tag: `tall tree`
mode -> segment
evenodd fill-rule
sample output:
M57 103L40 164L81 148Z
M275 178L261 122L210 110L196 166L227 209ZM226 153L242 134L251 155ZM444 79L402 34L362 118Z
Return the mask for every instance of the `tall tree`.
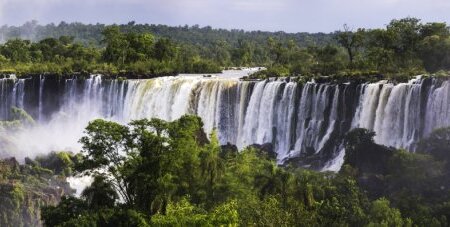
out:
M350 67L352 67L354 62L354 58L357 51L359 47L363 44L364 30L365 29L359 29L355 32L351 31L351 29L347 26L349 25L344 24L344 30L339 32L338 33L336 38L337 38L338 43L346 49L349 59L350 63Z

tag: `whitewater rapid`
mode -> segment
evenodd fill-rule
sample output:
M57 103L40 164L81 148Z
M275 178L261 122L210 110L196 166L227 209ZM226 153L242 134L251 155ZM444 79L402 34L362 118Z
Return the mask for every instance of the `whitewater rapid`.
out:
M83 130L89 121L100 118L126 123L134 119L157 117L171 122L185 114L195 114L202 118L207 134L216 127L221 144L235 144L240 149L252 144L272 144L280 163L291 157L303 157L306 164L318 169L337 171L342 164L345 152L342 145L342 137L352 128L363 127L376 132L375 142L399 148L413 149L415 142L436 128L450 125L450 81L439 79L415 79L407 83L393 84L383 81L376 83L358 84L308 83L300 84L286 78L257 81L243 81L238 79L249 71L228 71L223 74L218 74L207 77L200 75L184 75L142 80L113 80L105 79L100 75L93 75L86 79L73 78L57 80L44 75L37 79L0 79L0 119L8 119L11 107L23 108L37 120L36 126L23 130L8 132L8 142L0 148L0 155L14 155L18 158L62 150L79 151L81 147L77 140L83 135Z

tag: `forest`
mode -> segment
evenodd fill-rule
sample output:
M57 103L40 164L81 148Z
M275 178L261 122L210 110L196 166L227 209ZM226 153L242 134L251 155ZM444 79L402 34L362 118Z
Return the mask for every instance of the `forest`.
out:
M203 130L203 123L199 117L187 115L173 122L156 119L136 120L124 125L104 120L94 120L86 127L85 136L80 139L83 148L80 154L61 152L38 157L34 160L28 159L22 164L6 159L0 162L2 198L0 220L1 226L29 226L40 222L33 217L40 213L44 226L448 226L450 218L450 164L449 148L450 138L450 128L438 129L418 144L419 151L414 153L378 145L373 142L374 133L364 129L353 129L345 138L346 155L344 164L339 172L318 172L302 168L293 163L278 166L271 151L257 146L250 146L239 153L234 145L220 146L214 130L208 137ZM80 197L72 196L69 189L54 192L47 188L71 175L87 175L93 178L92 184L83 190ZM62 201L56 203L58 196Z
M2 71L20 74L35 73L99 73L110 74L127 73L157 75L174 75L178 73L212 73L231 66L246 66L267 67L268 69L252 76L256 78L262 78L278 76L297 76L307 79L324 76L335 78L360 78L368 80L373 77L384 77L401 82L409 77L420 74L433 73L443 76L450 66L450 32L446 23L422 23L418 18L404 18L392 21L383 29L369 29L359 28L355 30L345 24L341 30L327 34L319 33L315 34L301 33L292 34L281 32L249 32L238 30L213 29L209 27L201 28L197 26L172 27L160 25L137 24L133 22L127 24L107 26L102 24L88 25L77 23L68 24L63 22L58 25L51 24L43 26L34 21L18 27L4 26L0 29L0 33L6 41L0 48L0 63Z

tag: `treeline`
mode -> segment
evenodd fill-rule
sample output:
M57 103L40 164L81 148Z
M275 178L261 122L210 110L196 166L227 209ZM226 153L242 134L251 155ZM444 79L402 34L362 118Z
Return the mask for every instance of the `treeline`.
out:
M450 129L439 130L420 143L419 148L426 153L410 153L381 146L373 142L374 134L364 129L356 129L348 134L345 139L346 154L344 166L339 173L320 173L293 166L278 166L271 152L249 147L239 152L232 145L220 146L214 131L208 139L203 131L200 118L193 116L184 116L178 120L170 122L155 119L134 121L127 125L97 119L88 125L85 136L80 140L84 147L75 168L77 172L93 176L94 182L82 192L81 198L65 197L58 206L50 206L43 209L42 218L46 226L448 226L450 218L450 195L449 191L450 161L448 146L450 139Z
M40 26L34 22L18 27L2 27L0 32L8 41L0 47L0 64L2 71L37 72L51 72L66 73L83 71L113 73L122 72L159 75L177 74L181 72L192 73L220 71L220 67L239 66L266 66L268 70L257 73L252 77L261 78L273 76L301 76L303 80L325 76L338 79L358 77L366 80L375 75L376 80L383 76L396 80L404 80L413 75L432 73L446 74L450 67L450 31L446 23L422 23L417 18L406 18L392 21L384 29L358 29L353 31L346 25L343 30L328 34L308 34L302 33L292 34L280 32L247 32L240 30L213 29L209 27L201 28L197 26L173 27L158 25L136 24L132 21L128 24L108 26L102 25L84 25L78 23ZM36 42L13 38L22 36L33 38Z
M223 29L215 29L209 26L201 27L197 25L191 26L173 26L149 24L136 24L133 20L127 24L118 25L121 31L125 32L144 33L151 33L159 37L169 38L177 42L194 46L201 51L203 57L207 57L209 50L214 48L214 46L224 44L231 48L236 48L243 42L252 43L252 46L261 44L266 42L269 37L285 42L292 40L299 46L304 47L314 45L322 46L331 42L334 42L332 34L318 33L311 34L307 33L289 33L281 32L247 31L236 29L229 30ZM0 41L4 41L18 38L31 40L36 42L48 38L58 38L62 36L68 36L75 37L75 41L80 42L86 45L104 46L103 41L102 32L108 26L103 24L93 24L71 23L62 22L57 25L54 24L40 25L35 21L30 21L21 26L6 26L0 27Z
M217 65L224 67L235 66L265 66L269 63L271 54L266 44L268 38L272 37L283 42L292 42L301 47L312 46L322 46L326 44L336 42L331 34L317 33L318 34L299 33L293 34L282 32L271 32L217 29L209 27L189 26L182 26L174 27L162 25L136 24L134 21L127 24L117 25L112 25L124 33L139 34L152 34L158 39L167 39L177 44L177 50L180 56L184 60L189 57L194 63L198 59L207 59L206 63L202 61L200 68L209 65L213 62ZM103 24L96 24L68 23L62 22L59 24L38 25L36 20L17 27L13 26L4 26L0 28L0 40L7 41L13 39L21 39L30 40L33 42L39 42L49 38L58 39L61 37L73 37L74 42L87 47L104 49L107 45L104 41L104 31L110 27ZM205 70L178 70L181 72L197 72ZM183 68L191 68L196 66L187 66ZM136 68L142 68L141 65Z
M57 38L47 38L37 42L20 39L12 39L0 46L0 68L3 73L27 74L40 73L69 74L73 73L134 74L147 74L152 76L169 75L174 75L178 73L212 73L221 71L219 65L213 61L202 58L188 47L167 38L158 38L149 33L121 32L118 26L112 26L104 29L102 33L104 48L100 48L93 46L87 46L74 41L74 37L64 36Z
M281 42L274 39L269 39L268 46L272 53L270 69L254 75L256 77L301 75L302 76L332 76L336 78L342 77L357 76L384 75L396 80L403 80L409 77L425 73L435 73L439 71L446 71L450 70L450 30L446 23L420 23L420 19L412 18L405 18L398 20L393 20L383 29L366 29L362 28L352 31L346 24L343 30L335 33L334 38L338 44L328 44L324 46L311 46L304 48L296 46L294 42ZM447 74L446 72L440 74Z

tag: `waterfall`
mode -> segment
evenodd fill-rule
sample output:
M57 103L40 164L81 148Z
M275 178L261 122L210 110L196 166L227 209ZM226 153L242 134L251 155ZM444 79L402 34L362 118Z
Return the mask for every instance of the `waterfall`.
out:
M446 126L450 125L450 81L446 81L441 84L437 81L432 81L434 82L428 94L428 101L426 104L425 120L424 125L425 126L424 133L427 135L431 133L433 129L440 127Z
M43 105L43 93L45 81L45 76L41 75L40 74L39 87L39 96L38 113L38 120L41 122L44 116L43 111L44 106Z
M81 145L76 142L82 135L84 127L93 119L100 118L126 123L134 119L147 118L159 118L169 121L175 120L185 114L195 114L203 119L205 132L209 133L214 129L218 131L219 140L222 144L233 143L240 149L253 144L272 144L279 163L293 157L308 160L307 164L314 168L337 171L342 164L344 155L342 138L351 128L362 127L376 132L375 141L380 144L413 150L416 142L439 127L450 126L450 81L443 79L417 79L404 83L394 84L382 81L376 83L358 84L307 83L300 84L284 78L258 81L242 81L238 79L243 75L233 71L233 74L219 74L206 78L200 75L184 75L141 80L117 80L105 79L100 75L93 75L85 79L70 78L66 79L58 79L43 75L37 78L21 79L0 79L0 119L8 120L11 107L23 108L39 121L36 126L14 133L11 140L14 147L0 148L0 154L8 154L18 156L30 156L55 150L69 150L78 151Z
M24 102L24 97L25 91L24 93L25 79L0 79L0 119L9 119L10 115L10 111L11 107L23 108Z
M353 127L357 127L366 128L376 133L375 142L385 145L399 148L414 149L415 142L422 137L430 133L433 129L450 125L450 120L443 118L438 122L432 123L427 121L435 116L436 111L439 111L450 99L446 99L440 103L438 107L426 107L422 101L424 87L421 80L411 80L410 82L397 84L395 85L384 82L362 85L364 86L357 111L353 123ZM436 97L429 96L424 98L428 106L436 101ZM443 89L448 90L445 86L448 82L444 82L444 86L437 88L431 88L433 95ZM428 131L422 131L422 124L430 128ZM421 113L425 111L430 116L422 117Z

